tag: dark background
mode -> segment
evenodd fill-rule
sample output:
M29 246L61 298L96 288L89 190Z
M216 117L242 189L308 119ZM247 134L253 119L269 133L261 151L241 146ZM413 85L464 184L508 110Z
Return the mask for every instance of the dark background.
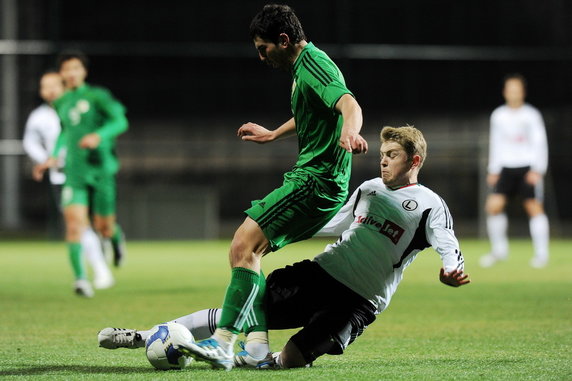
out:
M132 225L132 235L144 237L142 228L131 222L129 217L149 203L171 203L173 214L160 217L184 225L187 218L176 205L211 204L220 227L215 235L228 235L252 199L256 199L280 184L282 175L296 159L296 139L260 146L240 142L235 136L237 127L249 120L273 129L290 117L290 74L273 70L260 63L247 31L250 20L266 2L258 1L191 2L187 1L121 1L19 0L18 5L18 40L44 42L49 48L45 54L18 54L19 119L22 130L28 113L39 104L36 81L45 69L54 65L56 52L65 48L81 48L91 57L89 82L107 87L127 106L131 129L118 140L123 167L120 177L120 218ZM555 235L569 235L572 207L567 194L570 184L572 128L572 2L562 0L436 1L359 1L339 0L335 1L289 1L303 23L308 39L330 54L343 71L347 83L364 110L363 135L369 140L370 153L355 160L352 188L378 174L378 133L383 125L414 125L423 131L429 143L429 157L419 179L446 199L463 235L482 235L482 204L486 190L483 183L487 156L488 118L493 109L502 103L501 82L506 73L519 72L528 78L529 101L544 114L549 142L550 168L546 183L547 209ZM46 220L43 190L29 176L30 163L22 157L22 227L25 231L40 231ZM519 203L511 206L510 214L516 216L516 233L528 234ZM156 211L145 214L149 227L158 223L150 218ZM169 238L152 230L146 235ZM199 218L187 224L201 224Z

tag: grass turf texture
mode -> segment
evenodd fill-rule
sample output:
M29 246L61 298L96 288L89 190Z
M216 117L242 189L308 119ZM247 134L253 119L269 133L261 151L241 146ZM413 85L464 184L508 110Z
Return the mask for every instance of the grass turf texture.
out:
M540 270L529 268L528 262L532 254L530 240L512 241L510 260L490 269L482 269L477 266L478 257L489 249L486 242L464 240L462 244L467 269L474 283L456 290L438 283L439 257L431 248L424 251L407 271L391 305L342 356L325 356L316 361L313 368L281 371L261 371L238 369L228 372L212 370L204 363L196 363L188 370L163 372L152 369L142 350L105 350L97 347L96 333L104 327L148 328L155 324L201 309L220 306L229 276L227 260L228 242L129 242L129 256L125 267L115 271L117 284L114 288L97 292L94 299L88 300L73 296L71 274L63 243L45 243L3 242L0 248L0 379L54 379L69 380L102 379L167 380L171 379L230 380L258 379L323 380L423 379L428 380L572 380L572 241L551 242L552 258L548 267ZM313 240L290 246L263 259L265 272L321 252L326 241ZM270 336L272 348L277 351L294 331L273 331Z

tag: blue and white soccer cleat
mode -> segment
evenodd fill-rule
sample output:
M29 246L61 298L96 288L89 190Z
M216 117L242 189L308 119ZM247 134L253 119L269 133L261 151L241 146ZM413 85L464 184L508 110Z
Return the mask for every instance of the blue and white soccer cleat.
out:
M195 360L207 362L216 368L221 368L230 371L234 365L234 355L231 347L228 352L222 348L217 340L213 338L211 338L198 342L191 342L179 344L178 348L181 353L192 356Z
M234 367L240 367L256 369L273 369L277 367L275 360L275 356L272 352L268 352L268 353L265 357L261 359L257 359L250 355L248 351L245 350L245 346L244 342L240 342L239 345L243 350L237 353L234 357Z

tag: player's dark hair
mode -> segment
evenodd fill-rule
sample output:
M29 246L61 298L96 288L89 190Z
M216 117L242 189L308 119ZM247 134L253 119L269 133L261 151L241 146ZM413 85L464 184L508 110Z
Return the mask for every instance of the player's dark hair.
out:
M87 56L82 52L78 50L68 50L61 52L58 56L56 60L56 65L58 69L61 69L63 63L68 61L72 59L78 59L82 63L83 67L87 70L89 65L89 60Z
M278 44L280 34L284 33L288 35L290 40L294 44L306 39L302 26L298 18L295 14L292 8L287 5L273 4L269 4L264 6L262 10L252 19L250 26L250 36L252 40L258 37L264 40Z
M505 85L507 81L512 80L519 80L522 84L524 89L526 90L527 86L527 81L525 77L522 74L518 73L510 73L503 78L503 86Z

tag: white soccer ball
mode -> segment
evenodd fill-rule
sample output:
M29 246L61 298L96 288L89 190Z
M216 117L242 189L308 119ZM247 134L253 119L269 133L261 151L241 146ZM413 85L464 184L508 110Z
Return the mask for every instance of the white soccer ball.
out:
M178 350L178 345L181 343L194 341L193 335L186 327L180 324L169 322L153 327L150 335L147 339L145 345L147 358L153 367L160 370L183 369L189 366L193 359L185 355Z

